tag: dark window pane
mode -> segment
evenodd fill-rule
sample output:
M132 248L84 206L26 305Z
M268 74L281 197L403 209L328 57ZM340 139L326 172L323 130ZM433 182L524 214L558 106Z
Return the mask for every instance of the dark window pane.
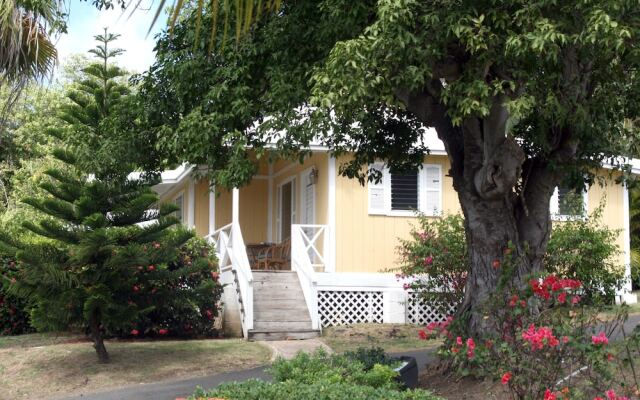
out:
M413 210L418 209L418 172L405 174L391 174L391 210Z
M560 215L575 216L584 215L584 206L583 193L571 189L559 187L558 190L558 212Z

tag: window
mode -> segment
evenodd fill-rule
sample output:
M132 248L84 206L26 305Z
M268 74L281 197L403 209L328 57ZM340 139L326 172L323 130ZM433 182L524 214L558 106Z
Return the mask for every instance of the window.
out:
M559 219L575 217L583 217L586 215L587 205L587 193L583 191L577 191L577 190L565 187L557 187L551 199L550 210L555 219Z
M419 194L418 171L406 174L391 174L391 210L417 210L419 207L418 198Z
M179 208L174 212L174 216L178 219L180 223L183 223L184 219L184 195L185 194L181 193L173 200L174 204Z
M441 169L440 165L423 164L423 168L415 172L398 174L392 173L382 164L375 164L370 167L381 172L382 178L380 182L368 182L368 203L369 214L411 216L417 210L429 215L439 215L441 208Z

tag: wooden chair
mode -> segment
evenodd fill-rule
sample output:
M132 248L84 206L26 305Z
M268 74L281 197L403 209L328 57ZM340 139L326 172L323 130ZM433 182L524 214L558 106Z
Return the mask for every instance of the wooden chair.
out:
M290 239L286 239L279 244L271 246L260 253L257 258L257 269L272 270L284 270L290 265L291 247L291 243Z

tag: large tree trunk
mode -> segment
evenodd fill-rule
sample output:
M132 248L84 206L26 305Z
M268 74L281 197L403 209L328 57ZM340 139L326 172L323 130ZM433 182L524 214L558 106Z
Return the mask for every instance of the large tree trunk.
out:
M91 336L94 344L93 345L95 349L100 363L110 363L110 358L104 344L104 339L100 324L100 314L98 310L94 310L91 315L89 323Z
M506 297L506 293L497 293L499 280L505 271L505 250L509 247L509 261L512 272L505 281L507 287L522 287L530 275L540 271L551 229L549 206L550 199L560 179L559 171L550 167L549 157L527 156L516 140L508 135L507 127L508 112L504 104L505 98L495 98L488 116L481 118L468 118L459 126L453 125L444 106L437 101L440 82L435 80L425 93L409 94L398 90L397 95L417 117L436 130L444 145L451 163L450 175L459 199L465 219L465 230L469 255L468 264L469 273L463 303L457 313L457 318L464 318L469 336L482 337L490 328L483 312L486 302L494 295ZM575 147L565 139L571 135L562 135L558 137L558 151L567 151L563 156L570 156Z

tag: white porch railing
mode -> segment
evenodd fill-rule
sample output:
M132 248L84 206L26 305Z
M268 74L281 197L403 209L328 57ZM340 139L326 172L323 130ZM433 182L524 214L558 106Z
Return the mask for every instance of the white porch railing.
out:
M238 294L237 298L241 316L242 328L244 337L247 338L249 330L253 329L253 277L241 231L239 224L235 223L231 223L219 229L205 238L215 245L215 250L218 257L221 275L231 272L234 276L232 280L225 279L222 283L229 283L234 282L236 286Z
M293 224L291 231L291 266L293 271L297 272L312 322L312 329L320 329L320 322L318 310L318 295L316 269L324 269L326 265L324 255L319 251L318 246L321 238L326 247L328 236L327 232L329 228L325 225L303 225Z

